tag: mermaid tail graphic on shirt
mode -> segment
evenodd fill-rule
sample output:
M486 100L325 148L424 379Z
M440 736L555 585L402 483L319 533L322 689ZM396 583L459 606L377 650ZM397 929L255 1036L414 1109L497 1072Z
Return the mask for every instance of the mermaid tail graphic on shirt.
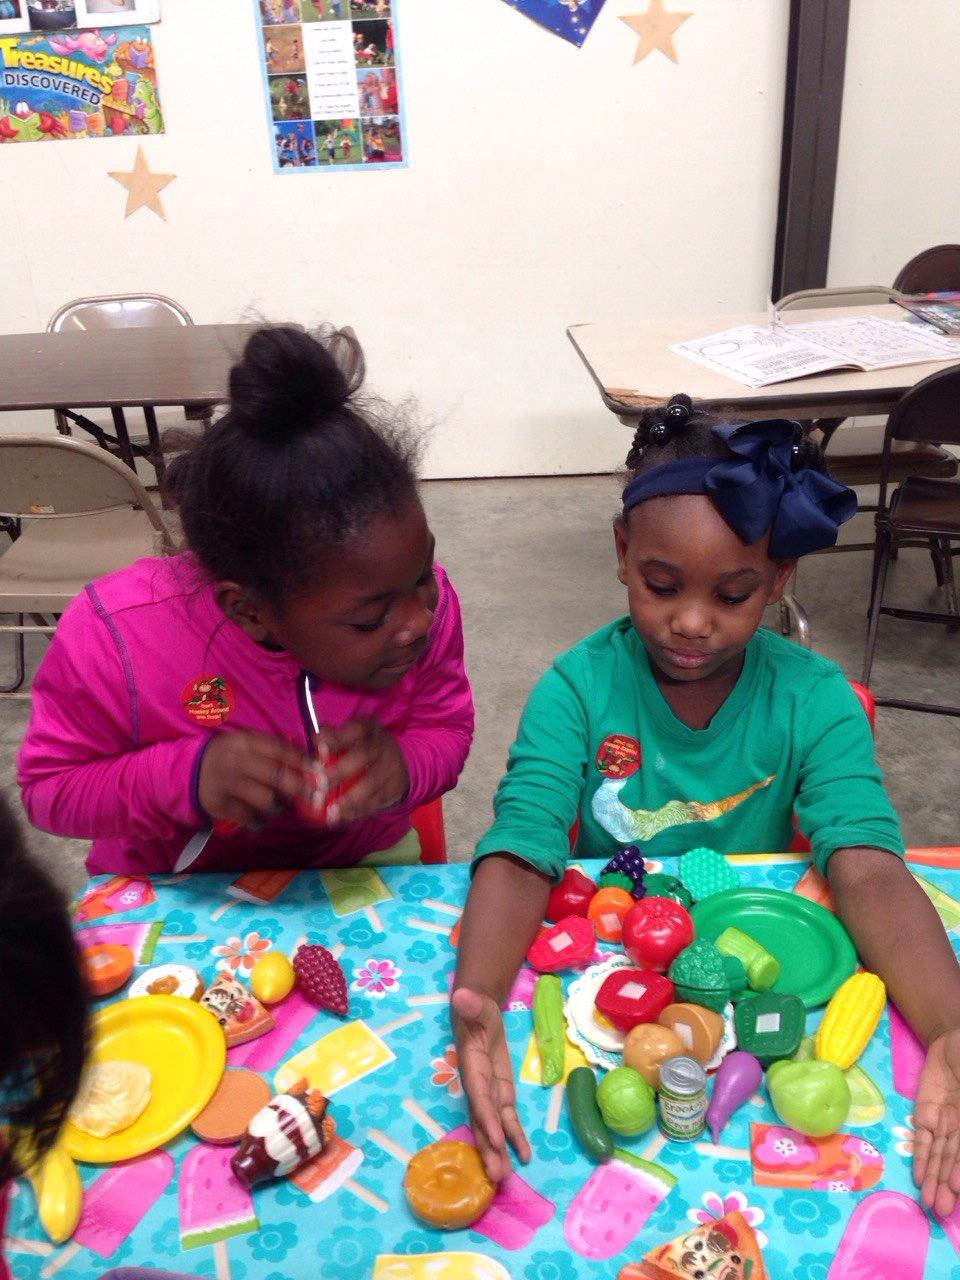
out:
M593 796L591 808L595 821L620 843L650 840L665 830L695 822L709 822L733 810L756 792L770 785L776 775L771 775L734 795L712 802L671 800L657 810L629 809L618 797L629 778L606 777Z

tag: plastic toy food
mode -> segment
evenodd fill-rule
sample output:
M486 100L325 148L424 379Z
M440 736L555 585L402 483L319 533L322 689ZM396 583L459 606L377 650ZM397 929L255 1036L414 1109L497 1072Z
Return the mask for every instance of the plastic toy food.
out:
M781 1126L753 1123L751 1127L750 1157L753 1167L753 1178L756 1185L837 1192L869 1190L883 1178L884 1162L881 1153L871 1144L852 1134L839 1133L820 1138L806 1136L792 1129Z
M128 1128L145 1110L150 1100L152 1078L149 1069L138 1063L120 1060L111 1060L87 1065L78 1093L68 1116L78 1129L95 1137L104 1138Z
M804 1034L806 1011L801 999L793 995L784 995L768 991L742 1001L736 1007L734 1020L737 1042L740 1048L754 1055L765 1066L776 1060L791 1057L797 1052Z
M644 882L645 895L670 898L689 909L692 904L692 896L677 877L664 873L654 873L645 875Z
M848 1127L869 1127L883 1120L887 1109L886 1099L873 1079L857 1064L843 1071L851 1092L851 1105L846 1122ZM797 1053L793 1056L792 1061L809 1061L814 1059L816 1035L806 1035L802 1041Z
M639 1024L656 1021L662 1011L674 998L674 984L663 975L649 970L630 968L619 968L610 973L601 986L596 996L597 1011L622 1032L627 1033Z
M625 1063L640 1073L654 1090L659 1089L661 1064L667 1059L684 1054L684 1045L676 1031L658 1023L643 1023L634 1027L627 1036L623 1053Z
M610 943L619 943L622 938L622 927L624 918L635 904L631 893L620 887L599 888L588 908L588 917L592 922L598 939Z
M129 947L115 943L101 943L82 949L83 976L87 987L92 996L99 998L113 993L122 988L129 979L134 966L134 956Z
M548 929L543 930L533 943L527 954L527 963L540 972L547 973L584 965L592 958L595 948L595 938L593 924L583 917L572 915L564 918Z
M497 1186L493 1201L489 1208L473 1225L472 1230L505 1249L516 1250L527 1248L540 1228L552 1219L555 1213L555 1205L535 1190L518 1174L513 1172ZM476 1145L470 1126L462 1125L446 1134L446 1139Z
M251 973L250 980L251 989L256 997L265 1005L273 1005L285 999L293 988L295 980L295 971L289 959L280 951L270 951L257 960Z
M78 1225L83 1207L83 1188L75 1163L61 1146L55 1145L39 1162L26 1165L26 1175L33 1188L37 1203L37 1213L44 1231L53 1243L60 1244L69 1239Z
M202 996L200 1001L217 1019L224 1031L228 1047L240 1044L257 1037L272 1029L274 1024L272 1016L244 986L226 973L221 973Z
M544 1086L553 1086L563 1079L566 1051L566 1026L563 1009L563 992L561 980L555 974L542 974L537 980L533 1004L533 1021L541 1068L541 1078Z
M570 1073L567 1082L567 1099L571 1121L576 1135L587 1154L596 1161L602 1162L611 1158L613 1151L613 1140L601 1114L597 1101L596 1077L590 1067L579 1067Z
M641 1262L627 1265L620 1271L618 1280L688 1280L694 1276L715 1277L719 1280L769 1280L758 1241L753 1229L739 1212L733 1212L719 1219L700 1224L647 1253Z
M737 928L729 926L716 938L716 946L723 956L736 956L745 966L749 986L756 992L765 991L774 985L780 975L781 967L779 960L757 941Z
M724 1033L724 1019L716 1012L695 1004L680 1002L671 1004L661 1011L658 1020L661 1025L675 1032L682 1044L682 1053L688 1054L704 1066L711 1061L721 1044Z
M204 994L205 986L203 979L197 970L189 966L177 964L166 964L151 968L139 975L131 985L127 995L132 998L150 995L169 995L199 1001Z
M251 1119L247 1131L230 1163L235 1177L248 1188L272 1178L285 1176L318 1154L324 1146L323 1124L329 1101L318 1089L311 1088L306 1080L300 1080L288 1091L275 1097Z
M757 1058L746 1052L737 1050L727 1055L720 1065L715 1077L713 1091L706 1117L714 1144L718 1142L724 1128L735 1111L760 1088L763 1077L763 1070Z
M586 918L589 905L597 891L597 885L577 867L570 867L566 871L562 879L551 891L548 901L545 917L549 922L556 922L568 916L580 916Z
M669 967L669 977L675 983L678 999L698 1004L722 1013L727 1003L741 994L746 984L746 972L741 962L735 957L723 957L714 944L704 939L698 939L682 951Z
M227 1069L216 1091L208 1104L192 1122L192 1130L200 1140L215 1145L234 1145L244 1137L251 1119L270 1101L271 1089L266 1080L252 1071L241 1069Z
M441 1140L416 1153L410 1161L404 1179L404 1188L411 1210L418 1218L432 1226L447 1230L454 1230L469 1227L486 1212L494 1199L495 1187L486 1174L481 1156L475 1147L465 1142Z
M617 852L606 864L599 878L600 887L620 887L626 889L635 899L644 896L645 867L644 860L637 845L631 845Z
M699 901L714 894L738 887L740 883L739 875L723 856L713 850L703 847L699 847L688 852L681 857L678 868L680 880L692 895L694 901Z
M348 1013L349 999L346 978L340 963L327 948L317 944L310 945L304 944L299 947L294 955L293 964L297 986L307 999L318 1007L342 1015Z
M189 1150L184 1160L179 1177L180 1242L184 1250L205 1246L214 1246L223 1258L224 1242L233 1236L258 1231L259 1224L248 1189L235 1178L231 1169L232 1148L215 1147L199 1144ZM230 1275L229 1262L223 1268L218 1257L218 1272L222 1275Z
M624 1136L633 1137L645 1132L653 1126L656 1118L655 1092L640 1073L628 1066L611 1070L602 1078L596 1090L596 1099L602 1118L610 1129Z
M564 1222L564 1235L571 1248L588 1259L604 1260L614 1257L632 1242L655 1210L676 1185L677 1178L666 1169L620 1149L614 1149L613 1158L595 1170L571 1203Z
M886 1003L886 989L881 979L872 973L860 972L848 978L831 998L817 1033L816 1044L816 1057L833 1063L843 1070L853 1065L865 1050L878 1025Z
M930 1221L916 1200L894 1191L876 1191L859 1202L851 1216L827 1274L827 1280L849 1280L862 1276L869 1280L889 1276L901 1280L924 1280L930 1236Z
M665 973L675 958L694 941L695 931L692 919L687 909L668 897L646 896L634 905L624 919L622 929L624 949L636 965Z
M850 1089L842 1071L832 1063L814 1060L806 1062L777 1061L767 1071L767 1085L774 1108L785 1124L799 1132L814 1137L823 1137L834 1133L845 1123L851 1104Z
M274 1020L274 1028L255 1040L230 1048L229 1061L232 1066L242 1066L258 1071L272 1070L289 1052L302 1033L317 1016L317 1008L295 989L281 1003L272 1007L270 1013Z

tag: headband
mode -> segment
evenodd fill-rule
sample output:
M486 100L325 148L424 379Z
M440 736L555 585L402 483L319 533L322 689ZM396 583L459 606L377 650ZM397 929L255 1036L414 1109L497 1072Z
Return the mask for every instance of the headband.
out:
M642 473L629 483L623 493L623 514L652 497L683 494L705 494L744 543L754 543L770 531L770 556L775 559L791 559L836 545L840 525L857 514L857 495L811 463L817 452L805 445L798 422L774 419L740 424L721 424L711 428L713 436L726 444L732 456L720 459L700 456L673 459Z

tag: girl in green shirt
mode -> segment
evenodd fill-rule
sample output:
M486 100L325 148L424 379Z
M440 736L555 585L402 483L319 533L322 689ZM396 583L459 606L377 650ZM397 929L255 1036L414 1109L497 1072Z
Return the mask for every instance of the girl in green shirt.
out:
M492 1179L509 1172L508 1143L524 1161L530 1149L516 1112L514 1080L500 1009L543 918L550 886L561 878L569 853L569 830L578 822L575 856L605 856L631 842L658 859L706 843L727 852L786 849L795 813L865 966L885 980L890 995L928 1050L916 1104L914 1174L925 1204L948 1216L960 1189L960 969L935 909L905 866L899 824L884 790L867 719L838 666L759 628L765 607L779 601L800 555L834 545L840 525L857 510L854 494L827 476L819 452L790 421L726 424L676 395L668 406L644 414L626 462L631 476L614 530L619 580L626 586L629 613L560 656L531 693L495 802L495 823L479 843L462 927L452 1011L460 1065L477 1140Z

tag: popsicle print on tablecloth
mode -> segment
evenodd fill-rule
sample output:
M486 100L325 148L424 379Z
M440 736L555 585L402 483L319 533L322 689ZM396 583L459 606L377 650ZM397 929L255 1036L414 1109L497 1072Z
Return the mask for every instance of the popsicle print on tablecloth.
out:
M234 1146L222 1147L200 1143L190 1149L183 1162L179 1177L180 1239L182 1250L213 1246L218 1280L230 1280L231 1271L227 1241L234 1236L258 1231L260 1226L249 1191L235 1177L229 1163L238 1148Z
M342 869L332 869L319 871L321 881L329 897L336 917L341 918L362 910L372 928L381 935L385 932L381 919L375 908L376 904L393 898L393 894L374 868L361 866Z
M299 873L295 870L268 870L246 871L226 888L228 900L215 908L210 917L212 922L218 921L234 906L242 902L260 906L270 904L289 886Z
M390 1034L423 1018L419 1012L411 1012L373 1030L361 1021L342 1023L283 1064L276 1073L274 1081L277 1092L284 1092L301 1079L306 1079L310 1086L319 1089L327 1098L395 1060L395 1055L384 1041Z
M148 922L119 922L87 926L75 930L77 945L82 948L103 944L116 944L126 946L133 953L135 965L143 965L152 963L158 945L177 946L206 941L207 934L164 934L165 920Z
M80 923L93 919L134 910L152 904L156 899L156 893L150 880L122 875L118 875L99 885L91 886L82 895L74 907L74 922Z
M83 1213L72 1240L40 1273L44 1280L56 1274L74 1258L81 1248L88 1248L106 1260L117 1251L168 1186L174 1174L174 1161L166 1151L157 1151L147 1156L112 1166L85 1189Z

